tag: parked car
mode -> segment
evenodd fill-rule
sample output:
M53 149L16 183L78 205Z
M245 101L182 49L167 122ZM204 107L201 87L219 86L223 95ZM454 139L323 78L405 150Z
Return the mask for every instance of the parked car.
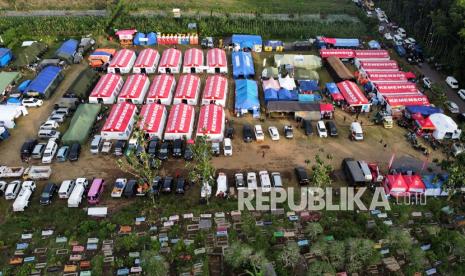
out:
M302 167L296 167L295 170L295 174L296 172L297 179L300 185L304 185L309 184L309 179L306 169Z
M6 188L5 193L5 199L7 200L11 200L15 199L19 192L21 188L21 181L17 180L13 180L15 181L11 181Z
M34 149L38 142L37 139L30 139L25 142L24 142L22 146L21 145L20 154L21 160L25 161L26 160L30 158L32 154Z
M127 183L127 179L123 178L119 178L117 179L116 180L114 186L111 193L111 197L116 198L120 198L122 195Z
M168 159L169 151L169 143L166 141L164 141L160 146L160 147L158 151L157 158L161 160L166 160Z
M219 156L220 154L220 143L218 142L212 142L211 149L212 151L212 155L215 156Z
M455 102L451 101L446 101L445 104L446 108L452 113L455 114L460 113L459 107Z
M173 141L172 156L176 158L182 157L183 144L183 140L181 139L176 139Z
M284 128L284 134L285 138L290 139L292 139L294 137L293 134L293 127L290 125L285 125Z
M176 184L176 189L175 193L178 194L184 194L185 192L185 182L184 178L180 177L178 179L177 177Z
M248 172L247 175L247 185L248 189L257 189L258 185L257 184L257 177L255 172Z
M255 137L256 141L264 141L265 138L264 133L262 129L262 126L260 125L255 125L254 128Z
M42 159L42 163L51 163L57 151L58 147L57 143L56 143L55 139L49 139L49 140L46 146Z
M38 136L40 138L48 139L52 138L57 139L59 138L61 133L60 132L55 130L41 129L40 131L39 129Z
M193 145L191 143L187 143L187 144L184 151L184 158L186 161L190 161L193 160L194 156L193 150L192 147Z
M465 89L460 89L457 93L460 98L465 101Z
M45 187L41 195L40 200L40 204L43 205L48 205L50 204L55 193L56 193L57 187L54 183L48 183Z
M384 38L387 40L393 40L393 39L392 35L388 32L384 34Z
M447 76L446 78L446 82L450 88L451 87L453 89L457 89L459 88L459 84L457 80L456 81L455 77L451 76Z
M235 176L235 184L237 189L244 189L246 188L245 184L244 177L243 173L236 173Z
M352 122L350 128L350 139L353 140L358 141L362 141L364 138L363 131L360 123L358 122Z
M158 146L158 139L156 138L149 140L147 147L147 153L152 156L155 156L157 152Z
M173 177L167 176L163 179L162 191L165 193L171 193L173 184Z
M403 38L405 38L407 34L406 33L405 29L403 28L398 28L397 30L397 34Z
M119 140L115 143L114 152L115 156L122 156L125 150L126 145L126 141L124 140Z
M92 154L97 154L101 151L100 150L102 143L103 140L101 135L95 135L91 142L90 150Z
M61 114L65 116L69 116L70 114L70 109L67 107L60 107L56 109L52 112L52 115L59 114Z
M270 192L271 190L271 182L270 177L267 171L260 171L259 173L261 188L263 192Z
M253 138L253 134L251 126L246 124L246 125L243 126L243 141L247 143L252 142Z
M59 126L58 122L53 120L49 120L45 122L38 128L41 129L57 129Z
M58 150L56 158L58 162L64 162L68 159L69 151L69 146L63 146Z
M73 180L64 180L61 184L58 193L60 199L68 199L73 190L75 186L75 181Z
M232 156L233 152L233 150L232 143L230 138L225 138L223 141L223 151L225 156Z
M0 196L4 196L5 191L7 186L7 182L5 181L0 181Z
M157 176L153 179L151 188L153 196L158 196L160 193L161 188L162 180L160 176Z
M282 180L281 176L279 172L272 172L271 175L271 181L274 188L278 189L283 188Z
M31 158L36 159L42 159L42 157L46 147L46 143L38 143L34 148L32 152Z
M310 120L303 119L301 125L301 126L304 130L304 134L307 136L309 136L313 134L313 130L312 125Z
M432 86L432 82L428 77L424 77L422 80L423 82L423 86L426 88L430 89Z
M94 205L99 203L104 190L104 188L106 184L105 180L101 178L95 178L92 182L91 186L87 194L87 198L88 204Z
M280 137L278 130L275 126L270 126L268 129L270 136L272 141L277 141L281 138Z
M77 161L79 158L81 149L81 145L78 143L73 143L71 146L68 157L70 161Z
M334 136L338 136L337 128L335 123L333 122L335 121L327 121L326 123L326 127L329 133L329 136L336 137Z
M22 101L22 105L26 107L38 107L42 106L43 102L43 100L34 98L24 98Z
M225 130L225 137L228 138L233 139L234 137L234 127L233 129L232 125L228 125Z
M325 125L324 121L321 120L317 122L317 128L318 136L321 138L327 138L328 136L327 130Z
M127 181L125 189L124 187L123 196L128 198L133 197L135 196L137 187L137 180L132 179L128 181Z
M63 123L65 119L66 115L61 113L51 113L53 114L49 116L47 120L48 121L52 120L57 122L58 123Z
M111 151L113 144L114 143L110 140L107 140L103 142L101 149L101 153L104 154L109 154Z

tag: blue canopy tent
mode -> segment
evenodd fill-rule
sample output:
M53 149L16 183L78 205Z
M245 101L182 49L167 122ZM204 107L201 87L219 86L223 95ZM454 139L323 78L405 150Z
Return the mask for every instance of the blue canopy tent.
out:
M298 95L297 91L293 90L289 90L282 88L278 91L278 97L279 101L298 101Z
M330 82L332 83L326 83L325 86L326 90L328 94L340 93L340 92L336 84L337 83Z
M146 37L144 33L139 32L134 36L133 43L135 45L145 45L145 43Z
M245 52L239 51L241 52L233 52L232 54L233 72L233 76L235 79L242 78L246 78L253 77L255 74L254 69L254 65L252 56L250 52Z
M336 41L334 45L336 47L353 48L358 48L360 44L359 39L352 39L340 38L336 38Z
M370 49L381 49L381 46L379 42L375 40L372 40L368 42L368 45Z
M73 39L68 39L70 40L65 41L55 53L55 57L65 61L69 64L73 64L74 56L77 50L79 43L78 41Z
M431 106L415 105L411 105L413 106L408 106L405 108L408 113L411 114L419 113L423 116L426 117L432 114L439 113L443 113L443 110L440 108L435 107Z
M43 98L47 98L51 96L55 89L61 81L63 77L61 73L61 68L57 66L47 66L38 74L34 80L33 79L23 93L29 96L38 96Z
M235 80L235 87L236 92L235 103L235 112L241 115L250 111L255 112L260 109L260 104L258 96L258 90L257 83L253 80L249 80L242 79L238 80Z
M310 94L298 94L298 101L301 102L320 102L322 99L321 95L317 93L314 93Z
M265 90L264 91L264 95L265 103L267 103L269 101L277 101L278 99L278 90L277 90L270 88Z
M449 175L445 174L425 174L423 175L422 176L422 180L425 185L426 191L425 189L425 194L428 196L444 196L448 194L447 191L442 189L442 188L444 184L447 180Z
M25 90L29 85L31 81L32 80L26 80L24 81L20 84L19 84L17 88L19 92L23 93Z
M157 34L153 32L151 32L147 34L146 39L147 37L146 45L156 45L157 43Z
M242 49L249 49L256 52L261 52L262 48L262 40L261 36L257 35L249 35L237 34L233 34L232 37L232 44L234 45L238 45Z
M0 67L4 67L8 65L8 63L12 60L13 56L11 49L5 48L0 48Z
M300 90L303 91L312 91L319 90L318 84L318 80L300 80L299 82L298 80Z

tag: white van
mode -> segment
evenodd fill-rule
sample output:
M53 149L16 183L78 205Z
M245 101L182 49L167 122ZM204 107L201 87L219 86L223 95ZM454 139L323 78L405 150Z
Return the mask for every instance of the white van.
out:
M100 135L96 135L91 142L91 145L90 150L92 154L98 154L100 150L101 146L103 142L102 136Z
M362 128L359 122L352 122L350 128L350 133L351 131L350 137L352 140L361 141L364 139Z
M219 173L217 180L217 189L216 196L226 198L227 196L227 192L228 186L227 181L227 177L225 173Z
M373 179L373 177L370 169L368 165L365 161L358 161L359 165L364 176L366 181L369 182L371 182Z
M406 32L404 28L398 28L397 30L397 34L404 38L407 36Z
M317 129L318 135L321 139L322 137L327 138L328 136L328 135L326 127L324 121L321 120L317 122Z
M255 125L254 128L255 136L257 141L264 141L265 136L264 135L262 128L262 126L260 125Z
M42 158L42 163L51 163L56 153L58 146L54 139L50 139L47 144Z
M259 174L261 186L262 192L270 192L271 190L271 181L269 175L267 171L260 171Z
M20 212L24 211L27 206L28 206L30 197L32 193L32 189L27 187L23 187L25 188L22 188L18 196L14 202L13 205L13 211L16 212Z
M250 189L257 189L257 180L256 173L254 172L248 172L247 175L247 188Z
M86 188L88 185L88 180L84 178L78 178L77 180L76 178L75 186L68 199L68 207L72 207L77 208L81 202Z
M233 152L233 150L231 140L230 138L225 138L223 142L224 154L226 156L232 156Z
M13 180L15 181L10 182L7 187L5 191L5 199L7 200L11 200L15 199L19 192L21 187L21 181L17 180Z
M457 89L459 88L459 84L457 80L452 76L448 76L446 79L446 83L453 89Z
M59 198L64 199L70 198L69 197L73 190L75 185L75 181L73 180L64 180L60 186L60 187L58 192Z

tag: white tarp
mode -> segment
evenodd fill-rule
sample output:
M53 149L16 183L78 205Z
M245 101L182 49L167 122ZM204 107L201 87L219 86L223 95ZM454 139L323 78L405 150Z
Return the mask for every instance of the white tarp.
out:
M432 123L435 127L435 131L433 132L433 136L434 138L439 140L444 139L457 139L460 137L461 131L458 127L454 120L450 117L441 113L437 113L430 115L429 118Z
M287 76L283 78L280 76L278 80L279 80L279 83L280 87L289 90L294 90L296 87L296 85L293 77L292 79L288 74Z

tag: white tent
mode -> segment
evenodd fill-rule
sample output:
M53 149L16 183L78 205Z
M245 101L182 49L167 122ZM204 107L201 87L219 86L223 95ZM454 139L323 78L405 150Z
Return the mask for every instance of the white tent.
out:
M15 126L15 122L14 120L22 115L24 115L24 116L28 114L27 110L24 106L10 105L0 105L0 125L1 125L7 128L14 128Z
M180 73L182 55L181 51L173 48L169 48L163 52L158 68L158 72L161 73L174 73L172 74Z
M195 117L195 111L193 106L185 104L175 104L171 108L166 126L164 138L165 140L186 139L191 139L192 135Z
M118 73L125 74L130 73L131 70L136 60L136 55L134 51L127 49L122 49L117 52L110 62L110 63L107 69L108 73Z
M142 73L151 74L156 73L156 69L160 58L159 52L151 48L146 48L140 52L136 60L133 68L133 72L136 73Z
M197 125L197 136L206 136L208 141L222 141L224 136L225 122L225 114L222 106L217 105L213 104L203 105L201 108Z
M187 50L186 51L184 55L183 66L183 73L201 73L203 72L204 62L204 55L202 50L195 48L191 48Z
M144 74L133 74L128 77L118 97L118 102L124 102L126 101L131 102L134 104L142 104L144 100L145 96L150 84L149 78Z
M166 74L156 75L153 81L151 86L150 86L146 101L148 103L153 103L157 102L161 104L167 105L171 104L176 84L176 81L173 75Z
M140 120L137 126L146 133L150 138L155 138L162 139L163 135L163 132L165 125L167 117L167 110L165 106L161 104L151 103L153 104L147 104L142 106L140 114Z
M208 50L207 55L207 73L214 74L214 73L218 73L227 74L228 72L228 67L226 55L225 51L221 49L215 48L213 49Z
M292 79L288 74L287 76L283 78L280 76L278 80L279 82L280 87L281 87L288 90L294 90L296 87L296 85L293 77Z
M113 105L110 114L103 127L101 131L102 137L107 140L128 140L132 132L135 121L135 117L137 110L136 106L133 103L124 102Z
M436 113L431 115L430 114L429 118L432 123L435 127L435 129L433 133L433 137L436 139L440 140L445 139L459 139L461 134L461 128L460 130L454 120L450 117L441 113Z
M178 85L176 89L176 92L174 97L173 104L185 103L191 105L197 105L200 92L201 80L197 75L191 74L185 74L187 75L182 75L179 79Z
M212 103L220 105L224 107L226 106L226 102L228 89L228 82L227 78L221 75L216 74L214 75L208 76L206 82L202 98L202 105L204 105Z
M119 93L124 83L123 79L120 75L114 74L107 74L102 76L92 91L89 97L89 103L93 103L114 104L116 97Z

